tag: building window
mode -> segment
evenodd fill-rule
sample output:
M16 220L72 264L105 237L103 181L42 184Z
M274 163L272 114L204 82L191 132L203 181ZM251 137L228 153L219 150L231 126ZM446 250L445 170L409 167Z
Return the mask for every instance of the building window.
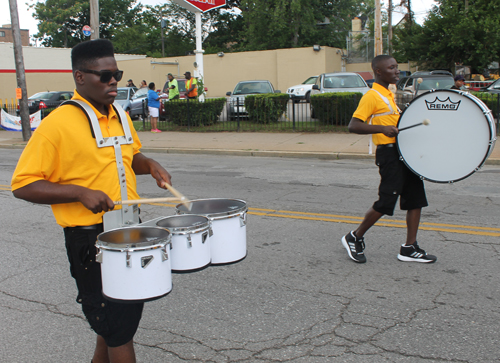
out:
M0 37L5 37L5 32L4 31L0 31Z

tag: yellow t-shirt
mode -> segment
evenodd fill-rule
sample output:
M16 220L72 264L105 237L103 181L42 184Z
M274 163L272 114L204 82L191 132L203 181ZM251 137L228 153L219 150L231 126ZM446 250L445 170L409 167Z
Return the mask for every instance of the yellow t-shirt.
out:
M121 200L118 172L115 158L114 147L97 148L96 140L92 136L90 124L84 112L78 107L71 105L64 105L53 111L43 120L30 139L19 160L11 182L12 191L39 180L47 180L53 183L77 185L104 192L114 201ZM57 223L63 227L74 226L83 226L101 223L103 213L94 214L77 201L73 203L55 204L51 206ZM141 144L130 118L126 117L131 130L134 144L122 145L121 149L126 175L128 199L139 199L136 189L136 177L132 167L133 156L140 152ZM73 99L84 101L91 106L97 116L103 137L118 136L124 136L123 129L113 108L109 105L109 116L103 115L75 91Z
M368 91L361 99L357 108L353 115L353 117L357 118L365 122L369 121L372 115L384 113L391 111L386 103L375 90L385 97L390 103L394 111L391 115L386 115L373 117L371 123L374 125L397 126L399 118L399 113L395 101L393 93L377 83L373 83L372 90ZM373 143L377 145L395 143L397 140L393 137L388 137L381 133L371 135L372 137Z

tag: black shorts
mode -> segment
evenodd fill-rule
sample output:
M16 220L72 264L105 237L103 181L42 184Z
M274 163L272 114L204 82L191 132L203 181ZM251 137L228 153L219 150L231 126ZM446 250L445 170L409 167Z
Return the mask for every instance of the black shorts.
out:
M82 310L91 327L98 335L102 336L109 347L117 347L125 344L132 340L138 328L143 309L143 303L119 303L107 300L102 294L102 284L100 263L95 261L96 253L95 245L98 234L103 231L102 225L97 225L95 229L81 229L69 227L64 229L67 253L70 264L70 271L77 284L78 291L77 302L82 304Z
M400 209L405 210L419 209L428 206L423 181L415 174L401 161L395 144L391 144L393 147L378 147L376 153L376 163L379 167L379 171L381 178L379 189L379 200L374 203L373 209L380 213L393 216L398 197L400 197Z

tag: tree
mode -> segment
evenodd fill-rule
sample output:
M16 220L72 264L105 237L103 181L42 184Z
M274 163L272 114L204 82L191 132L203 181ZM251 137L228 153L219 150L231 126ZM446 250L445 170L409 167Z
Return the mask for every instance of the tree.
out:
M83 34L82 30L83 26L90 24L90 13L89 2L84 0L46 0L46 2L38 2L31 6L34 10L34 17L40 21L38 28L39 32L34 36L41 40L43 46L60 47L72 47L78 43L87 39ZM134 25L137 20L137 16L141 9L141 5L134 5L136 0L100 0L100 36L103 38L112 39L115 34L125 29Z
M500 53L500 5L499 1L483 0L469 0L468 5L462 0L438 0L438 5L433 8L422 26L414 25L405 29L395 30L395 56L398 61L414 60L427 69L447 69L454 70L454 66L458 63L471 66L477 72L481 72L490 65L491 61L498 61Z

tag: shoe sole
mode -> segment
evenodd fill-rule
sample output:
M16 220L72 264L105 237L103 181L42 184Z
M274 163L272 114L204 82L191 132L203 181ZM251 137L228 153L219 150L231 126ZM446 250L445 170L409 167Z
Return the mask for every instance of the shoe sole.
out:
M350 248L344 236L343 238L342 236L342 243L344 247L347 251L350 258L354 261L358 263L364 263L366 262L366 258L365 261L360 261L356 259L352 256Z
M428 263L433 263L437 261L435 260L427 260L419 258L414 258L406 256L404 256L400 254L398 254L397 259L404 262L409 262Z

